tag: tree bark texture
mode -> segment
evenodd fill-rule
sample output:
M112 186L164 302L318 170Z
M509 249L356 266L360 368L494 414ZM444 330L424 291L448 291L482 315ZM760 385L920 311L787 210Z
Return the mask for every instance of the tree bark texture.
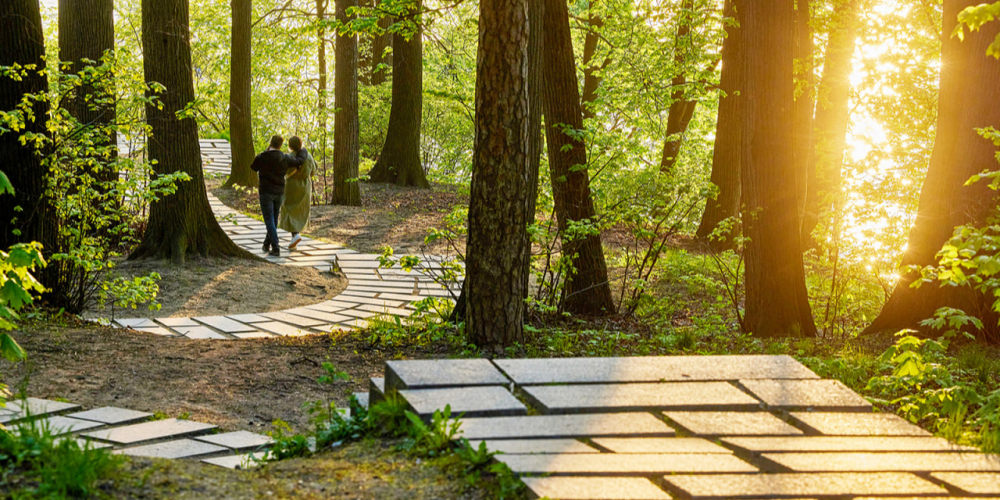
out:
M166 88L158 97L163 109L153 105L146 105L146 117L151 130L147 145L150 159L157 161L154 167L155 175L181 171L189 174L192 180L179 183L176 193L164 197L151 205L149 219L142 241L129 259L146 257L167 258L180 265L188 254L241 256L249 258L250 254L233 243L218 225L208 201L204 183L196 120L192 118L180 119L175 115L194 99L189 30L188 0L142 0L142 36L145 80L162 84Z
M614 310L600 236L595 234L585 237L570 238L567 230L572 222L596 219L591 197L587 164L586 146L583 140L576 140L563 131L566 126L578 131L583 128L583 118L579 95L567 6L564 0L545 0L543 28L544 35L543 88L545 112L545 126L554 204L559 226L563 236L562 254L570 257L574 272L568 277L564 292L563 309L571 313L606 314Z
M392 100L386 138L379 158L369 174L369 181L379 183L393 183L401 186L430 187L421 163L420 152L420 132L422 116L422 46L419 14L422 8L420 0L414 0L406 18L418 23L416 31L408 41L401 33L393 33L393 57Z
M743 217L744 232L749 239L745 246L745 303L744 330L760 337L814 337L816 332L806 291L802 256L799 245L799 222L797 216L795 174L796 166L793 148L794 122L793 53L794 17L793 0L773 0L765 2L741 2L737 14L743 34L742 56L738 62L745 77L744 93L745 98L741 122L744 133L740 142L741 184L744 204Z
M466 316L466 327L470 342L482 348L499 351L504 347L523 340L523 324L526 306L524 300L530 263L524 250L528 240L529 142L529 68L528 43L529 33L527 0L482 0L480 6L479 40L476 88L476 115L473 174L470 192L468 248L466 261L468 298Z
M824 212L838 213L841 196L841 174L846 143L846 137L849 121L850 79L857 32L858 12L857 0L845 0L836 6L824 60L823 76L818 86L814 126L813 154L809 157L806 202L803 219L801 237L803 248L812 248L815 244L812 234Z
M229 109L230 138L232 153L231 173L224 187L242 186L249 187L258 187L258 176L249 168L255 156L252 133L251 86L251 34L252 0L231 0L232 16L232 29L230 90Z
M726 33L722 49L722 65L720 77L720 87L723 93L719 103L716 134L713 155L711 182L719 189L716 198L707 200L705 209L696 236L706 241L722 221L739 214L741 196L740 175L741 168L739 151L741 138L741 112L742 104L747 97L741 90L743 85L742 66L738 63L741 56L741 38L744 32L741 28L728 24L725 29ZM732 19L735 15L735 7L743 4L743 0L725 0L725 17ZM709 245L716 250L732 247L731 237L726 241L708 241Z
M797 215L800 223L803 217L806 199L809 159L812 155L812 137L814 110L814 51L813 34L810 24L810 13L809 0L796 0L795 23L794 65L796 82L800 88L794 102L794 130L793 135L795 160L795 188L797 207Z
M379 27L384 31L381 34L374 36L372 41L371 78L371 85L380 85L388 81L392 75L393 63L393 55L391 51L385 52L393 47L393 34L387 31L393 21L391 17L381 17L378 22ZM380 64L385 66L379 68Z
M541 121L543 110L542 90L543 78L543 48L544 38L542 28L546 3L539 1L528 1L528 6L528 98L529 102L528 121L528 193L527 224L534 223L537 207L540 163L543 144ZM526 260L531 263L532 245L529 237L525 246ZM530 272L525 272L524 277L524 299L527 299L529 290L528 283Z
M591 10L588 19L588 28L585 35L583 56L584 78L582 97L583 118L593 118L595 114L594 106L602 79L598 73L609 64L610 60L606 58L603 63L597 64L594 60L600 38L599 32L604 26L603 18L592 12L599 0L592 0L589 5ZM544 3L544 0L538 0L539 3Z
M55 249L56 233L52 207L44 194L47 187L47 171L33 147L20 145L19 136L25 132L46 133L45 123L49 108L46 102L36 102L33 107L34 121L27 123L24 131L0 134L0 157L4 160L0 167L14 187L15 194L0 194L0 249L6 251L12 244L36 241L42 243L46 254ZM36 65L20 82L7 77L0 77L0 110L13 111L25 95L48 91L48 82L43 73L45 69L45 48L38 0L6 0L0 3L0 62L0 66L11 66L16 63L22 66ZM43 284L49 282L43 274ZM14 234L15 230L21 231L19 235ZM14 207L22 208L19 213Z
M327 104L328 77L326 51L326 31L324 22L326 18L326 10L329 0L316 0L317 19L319 26L317 31L318 45L318 83L317 92L318 126L321 135L320 142L320 152L315 157L323 174L324 186L324 200L328 202L326 191L326 155L328 151Z
M976 133L975 128L1000 127L1000 62L986 54L987 47L1000 32L1000 22L986 23L978 32L966 33L964 42L950 35L957 24L957 16L964 8L978 4L979 0L946 0L944 4L938 120L935 143L919 201L917 215L900 265L924 266L936 264L936 254L951 236L955 227L969 223L984 224L996 206L995 194L982 181L969 186L963 185L973 174L997 168L995 147ZM920 321L931 317L938 308L945 306L958 308L983 320L987 337L994 341L1000 339L996 318L990 308L992 300L967 287L940 287L936 284L927 284L915 289L910 286L918 274L903 274L880 314L864 332L871 333L918 327Z
M358 183L359 149L358 80L358 36L353 33L338 36L335 46L335 104L338 109L335 115L334 144L333 160L334 164L334 194L333 201L335 205L361 206L360 191ZM336 14L338 21L346 25L353 16L348 16L347 9L357 6L357 0L336 0Z
M691 19L685 14L694 10L694 0L685 0L681 7L678 17L678 27L675 39L675 66L677 73L671 80L672 88L671 103L668 113L666 137L662 154L660 167L662 173L670 173L675 165L682 145L683 137L692 118L698 101L686 99L685 94L686 77L683 69L690 44Z

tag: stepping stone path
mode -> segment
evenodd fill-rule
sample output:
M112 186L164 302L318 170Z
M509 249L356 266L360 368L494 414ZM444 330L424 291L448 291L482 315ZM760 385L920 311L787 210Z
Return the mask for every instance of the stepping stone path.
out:
M282 253L280 257L268 256L261 248L266 235L264 223L231 209L209 193L209 202L222 228L233 241L244 249L273 263L299 267L310 267L326 272L339 269L349 282L348 287L338 296L318 304L281 311L262 311L257 314L244 314L187 318L120 318L113 321L111 326L160 335L196 339L245 339L323 334L333 331L366 327L369 318L409 317L416 311L412 303L431 297L451 299L459 294L462 283L455 283L446 288L434 281L432 275L441 268L442 257L431 256L423 259L423 264L408 274L399 267L379 269L379 255L360 253L337 244L325 243L304 236L294 251L287 250L292 234L279 229L278 234ZM204 170L208 174L229 174L231 162L231 146L224 140L202 139L200 143ZM128 145L120 144L122 150L129 150Z
M451 406L454 417L466 408L456 440L464 438L477 448L482 442L526 484L532 498L579 500L640 499L748 499L973 498L1000 500L1000 457L949 443L894 415L872 413L871 404L839 382L822 379L789 356L680 356L668 357L387 361L384 378L372 378L369 393L358 394L360 400L375 402L398 396L425 419L430 419L434 407ZM521 415L511 415L512 406L520 407Z
M6 408L0 408L0 416L4 419L3 424L15 433L30 425L49 427L55 435L75 438L82 445L88 445L94 448L109 448L112 453L132 456L174 459L193 459L228 468L244 468L254 466L256 462L248 457L252 454L261 459L272 442L270 437L245 431L218 433L215 425L173 418L152 421L153 414L115 407L105 407L82 411L80 405L28 397L28 411L24 412L20 401L8 402Z

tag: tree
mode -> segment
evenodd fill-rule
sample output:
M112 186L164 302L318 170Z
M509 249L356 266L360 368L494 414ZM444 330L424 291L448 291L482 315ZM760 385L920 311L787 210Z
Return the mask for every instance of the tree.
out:
M358 175L359 153L358 80L358 36L346 27L350 20L347 10L357 6L357 0L336 0L336 17L341 26L341 33L335 45L335 103L338 109L335 116L334 145L334 191L333 202L338 205L361 206L360 191L357 181Z
M258 184L258 178L250 168L255 155L253 144L251 115L251 34L252 0L231 0L232 16L232 34L230 79L229 120L232 156L231 173L224 187L242 186L255 188Z
M764 337L812 337L816 334L806 290L802 256L799 245L799 226L796 201L796 166L793 148L794 121L793 56L794 17L793 0L775 0L766 2L741 2L736 12L743 35L738 69L745 77L743 91L745 95L740 123L743 131L739 145L744 234L748 237L745 247L745 331Z
M379 18L378 23L381 32L373 36L372 43L372 49L371 66L369 70L371 73L371 86L380 85L388 80L392 73L393 61L393 57L392 52L387 50L392 49L394 36L388 30L392 23L392 18L388 16L383 16Z
M583 57L584 75L584 81L582 94L583 114L585 118L590 119L595 117L594 104L597 97L597 91L600 86L602 79L599 75L600 71L607 67L611 62L610 54L601 64L596 64L594 60L596 56L598 44L601 37L599 32L604 26L603 18L595 11L600 0L592 0L588 5L587 31L585 36ZM541 12L545 12L543 6ZM537 3L545 3L541 1Z
M204 184L197 126L187 107L194 100L189 33L188 0L142 0L142 35L145 80L164 86L158 97L160 106L150 104L146 105L146 118L151 130L147 143L149 157L157 162L154 168L157 175L181 170L190 176L192 180L180 184L175 193L164 197L151 205L148 224L139 247L130 255L130 259L146 257L169 258L176 264L183 264L186 256L192 254L209 255L250 256L229 239L218 224L209 205Z
M965 34L964 41L951 36L956 26L958 15L964 8L979 4L974 0L946 0L944 4L940 85L936 137L925 180L921 191L917 213L900 266L924 266L936 263L936 254L949 239L955 227L969 223L984 224L996 206L994 194L982 181L966 187L965 182L972 176L985 170L996 168L995 158L996 150L990 142L978 136L975 129L1000 124L1000 61L986 55L987 48L1000 33L1000 23L988 23L975 32ZM945 306L957 308L982 319L990 310L990 300L968 287L941 287L931 284L915 288L910 286L920 273L903 272L898 283L879 315L864 332L871 333L918 327L920 321L931 317L938 308ZM996 325L996 321L984 321L984 324Z
M420 24L421 0L409 0L402 18L403 27L393 32L393 59L392 98L389 121L386 137L380 156L369 174L369 181L379 183L393 183L403 186L429 187L420 157L420 132L422 116L422 29Z
M798 218L801 222L806 201L808 167L812 151L812 135L814 111L813 88L815 84L814 69L814 51L813 34L810 24L810 11L809 0L796 0L794 27L795 40L793 53L796 93L793 109L794 121L793 137L796 169L795 174Z
M739 145L742 137L740 125L741 104L747 97L739 92L743 84L740 65L742 29L731 23L725 27L726 36L723 43L720 82L722 93L719 104L711 177L711 181L718 189L716 197L708 200L696 235L706 241L722 221L738 215L741 197ZM726 0L724 8L725 18L734 19L736 4L743 4L738 0ZM731 239L726 241L716 240L708 243L717 250L731 245Z
M567 7L563 0L547 0L543 20L543 85L545 126L554 204L562 239L562 253L569 257L573 270L565 285L563 307L567 312L592 314L609 313L614 309L599 232L595 230L582 233L570 227L578 223L596 222L591 195L585 142L577 133L583 129L583 118L576 73Z
M473 173L470 194L468 248L466 261L468 298L466 317L466 327L470 342L481 347L495 350L523 340L523 324L526 306L525 301L529 261L524 250L528 242L529 141L528 20L527 0L482 0L480 6L479 42L476 87L476 130Z
M822 212L839 204L841 171L844 157L846 136L849 120L850 80L857 30L858 7L857 0L843 0L836 5L825 54L822 78L817 89L817 101L814 122L813 154L809 156L806 200L801 233L803 248L808 248L814 245L812 234L819 222Z
M326 52L327 41L326 36L326 8L329 0L316 0L316 11L318 27L317 33L318 45L318 60L317 109L318 125L321 135L321 150L318 160L325 173L326 169L327 139L327 94L328 84ZM326 177L324 173L323 177L325 190Z

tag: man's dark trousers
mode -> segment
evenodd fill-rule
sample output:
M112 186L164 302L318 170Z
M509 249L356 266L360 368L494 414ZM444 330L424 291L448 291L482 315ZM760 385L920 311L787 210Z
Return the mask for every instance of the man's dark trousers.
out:
M277 227L280 208L282 204L284 196L283 194L274 194L260 191L259 196L262 214L266 228L267 234L264 244L269 245L272 250L279 250L279 242L277 234Z

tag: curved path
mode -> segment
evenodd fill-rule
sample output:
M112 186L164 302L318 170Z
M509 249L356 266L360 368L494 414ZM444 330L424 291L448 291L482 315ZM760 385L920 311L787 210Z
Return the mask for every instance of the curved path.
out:
M233 339L304 335L326 333L332 330L365 327L369 318L377 316L409 317L414 311L413 303L429 297L452 297L451 292L433 281L428 272L438 268L441 258L430 257L419 269L407 273L398 267L379 269L379 255L360 253L342 246L303 237L295 251L287 251L290 233L278 230L282 257L267 256L261 249L266 233L264 223L231 209L209 193L209 201L221 226L233 241L245 249L276 264L315 268L324 272L338 268L349 281L348 287L340 294L331 299L314 305L284 310L223 316L115 319L112 325L156 334L201 339ZM205 173L229 173L230 155L229 143L221 140L201 140ZM452 290L457 291L461 286L455 283Z

